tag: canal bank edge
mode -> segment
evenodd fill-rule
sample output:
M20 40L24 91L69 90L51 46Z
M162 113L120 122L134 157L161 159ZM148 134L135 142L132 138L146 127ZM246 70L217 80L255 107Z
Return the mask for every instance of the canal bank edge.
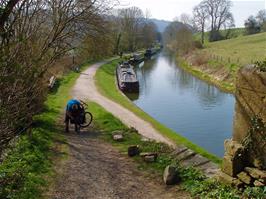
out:
M175 132L157 121L130 101L128 98L117 89L115 78L115 68L120 60L118 59L111 62L112 63L105 64L98 69L95 76L95 83L100 93L106 97L118 103L135 114L139 117L148 122L160 133L176 143L178 146L183 145L188 148L192 150L196 153L199 154L213 162L221 165L221 159L214 155L208 152L204 149L188 140L188 139L180 135ZM190 155L194 156L195 154Z
M202 71L195 66L191 65L183 58L179 56L177 56L176 59L179 63L179 66L187 72L198 78L215 86L224 92L234 94L235 92L235 85L233 85L227 82L220 80L218 80L215 76L208 73Z

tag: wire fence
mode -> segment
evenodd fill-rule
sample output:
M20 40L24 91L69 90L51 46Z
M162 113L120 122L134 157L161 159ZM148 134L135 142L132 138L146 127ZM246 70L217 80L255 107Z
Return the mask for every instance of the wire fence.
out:
M253 64L255 61L262 60L262 58L254 57L250 59L244 59L238 56L223 56L214 54L210 54L210 58L215 61L229 64L235 64L242 65Z

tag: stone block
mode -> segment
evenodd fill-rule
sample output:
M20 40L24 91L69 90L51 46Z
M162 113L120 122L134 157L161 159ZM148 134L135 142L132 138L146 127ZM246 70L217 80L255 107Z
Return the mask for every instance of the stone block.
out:
M266 182L266 171L257 169L258 168L247 167L246 166L244 170L251 176L256 179L261 179Z
M211 161L206 158L198 154L197 154L188 159L186 159L180 162L181 165L184 166L199 166L207 163Z
M152 156L152 155L157 157L158 155L158 153L154 152L143 152L139 154L141 155L139 156L143 157L148 156Z
M156 161L157 160L157 156L151 155L149 156L144 156L143 159L145 162L151 163Z
M260 187L266 186L266 184L257 180L255 180L253 184L255 185L253 186Z
M227 139L224 141L224 145L225 149L227 155L235 157L236 156L242 156L244 152L244 147L240 144L238 142L234 141L231 139Z
M217 176L218 176L218 180L223 183L226 184L239 188L243 187L244 185L244 183L238 179L230 176L222 172L219 172Z
M166 167L164 171L163 178L164 183L167 185L172 185L177 183L180 182L181 179L177 170L175 167L169 165L169 166Z
M122 134L114 134L113 137L114 142L115 141L119 141L117 142L123 141L123 139L124 139Z
M228 155L225 155L223 159L222 167L222 171L227 174L233 177L237 177L235 176L242 171L243 171L244 167L243 166L243 161L239 158L237 158L233 159L233 157Z
M232 186L239 188L243 188L244 187L244 183L240 180L239 179L235 179L234 181L233 179L233 183Z
M177 146L175 150L171 153L172 156L176 156L183 152L187 150L188 148L184 146Z
M145 162L155 162L157 160L158 154L153 152L146 152L144 153L140 153L140 155L143 159Z
M232 177L229 175L223 172L219 172L217 175L219 181L225 184L233 185L233 181L237 179L233 177Z
M180 161L187 159L195 155L196 153L190 149L188 149L186 150L181 153L178 153L180 154L175 157L175 158Z
M140 154L140 149L138 145L132 145L134 146L129 146L128 149L128 156L131 157L135 156Z
M251 125L250 118L254 117L254 115L259 115L265 123L266 121L266 109L263 108L266 107L266 72L262 72L258 70L252 66L242 67L239 71L236 80L236 94L235 92L236 100L235 111L233 133L233 140L241 143L246 136L249 129ZM250 150L247 158L247 162L256 167L258 167L261 169L266 169L266 155L265 157L266 149L266 142L262 138L263 133L255 132L252 139L253 145L256 146L256 150Z
M258 154L251 153L253 154L251 156L250 154L249 161L250 163L251 161L252 165L253 165L257 168L260 168L261 169L265 167L266 165L266 163L263 164L262 160L259 158L258 159Z
M112 136L113 140L118 141L122 141L123 139L123 131L117 130L112 132Z
M141 140L143 142L150 142L151 140L150 139L146 137L142 137Z
M251 184L253 180L252 179L246 172L242 171L243 172L240 172L237 176L241 181L248 185L250 185Z
M198 166L196 168L203 172L207 177L212 177L216 176L219 171L219 169L218 165L212 162L208 162L208 163Z
M233 124L233 140L238 142L241 143L245 137L246 137L248 132L247 129L249 129L250 125L250 118L245 111L245 109L237 102L235 105L234 119Z

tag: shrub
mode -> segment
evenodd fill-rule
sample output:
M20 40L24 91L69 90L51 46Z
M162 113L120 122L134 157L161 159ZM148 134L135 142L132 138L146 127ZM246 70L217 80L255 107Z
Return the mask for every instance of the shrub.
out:
M266 58L262 61L257 61L253 64L257 65L254 67L258 68L258 70L262 72L266 72Z

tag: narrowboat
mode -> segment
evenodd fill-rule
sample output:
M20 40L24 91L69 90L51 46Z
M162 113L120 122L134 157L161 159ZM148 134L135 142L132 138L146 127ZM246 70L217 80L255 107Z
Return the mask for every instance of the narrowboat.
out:
M139 82L137 79L136 73L135 73L133 68L128 62L125 62L121 63L117 66L116 71L117 81L119 89L124 92L139 92Z
M136 54L133 54L129 60L129 64L135 65L139 64L144 61L144 56L143 55L139 53L134 53Z
M145 58L150 58L151 57L155 54L156 54L158 50L155 48L150 48L146 50L145 55L144 53Z

